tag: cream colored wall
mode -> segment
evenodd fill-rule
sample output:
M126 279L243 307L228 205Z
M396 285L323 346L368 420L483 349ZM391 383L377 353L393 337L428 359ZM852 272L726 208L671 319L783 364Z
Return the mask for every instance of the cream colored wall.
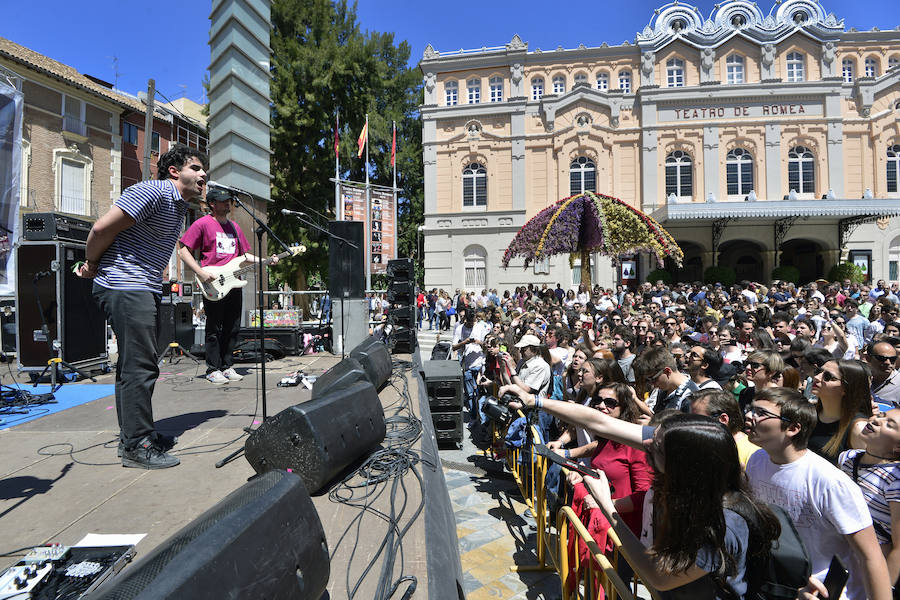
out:
M787 80L787 55L792 52L799 51L805 55L804 68L804 80L813 81L821 79L821 45L800 33L794 35L777 45L776 50L775 71L776 77Z
M720 130L718 171L721 175L719 179L719 188L715 196L721 200L741 201L745 198L729 198L727 194L727 185L726 166L728 153L735 148L742 148L750 152L753 157L753 188L756 192L758 198L770 198L766 184L765 161L765 134L763 125L758 124L744 127L725 127ZM777 189L772 193L777 194Z
M685 62L685 87L700 85L700 55L698 50L678 41L665 47L661 52L657 53L656 77L657 85L664 88L668 87L667 74L667 61L674 58L679 58Z
M744 58L744 67L745 83L758 83L760 80L760 70L759 66L760 54L760 50L759 46L752 44L744 39L736 37L716 49L716 55L715 68L717 80L723 83L727 82L727 70L726 61L729 56L735 53L742 55Z

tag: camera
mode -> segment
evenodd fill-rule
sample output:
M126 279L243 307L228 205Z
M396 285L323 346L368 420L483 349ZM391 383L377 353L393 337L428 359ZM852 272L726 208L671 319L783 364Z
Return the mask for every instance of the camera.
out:
M483 412L489 419L499 427L506 428L513 419L512 412L508 406L511 401L516 401L519 399L513 394L507 393L498 398L491 397L486 400L483 406Z

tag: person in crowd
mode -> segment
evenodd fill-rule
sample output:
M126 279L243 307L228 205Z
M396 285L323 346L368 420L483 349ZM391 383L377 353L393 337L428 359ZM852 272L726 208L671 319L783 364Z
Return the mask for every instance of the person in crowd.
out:
M474 311L467 311L463 322L456 326L451 349L456 352L463 369L463 378L466 406L469 411L473 411L475 404L476 383L478 380L478 376L484 366L485 356L482 344L490 329L482 319L478 319Z
M509 352L501 353L501 359L506 366L502 371L502 377L505 385L513 384L523 391L531 394L546 397L551 379L551 371L549 363L542 356L542 345L540 339L532 334L524 334L515 346L522 356L518 366Z
M896 406L900 403L900 372L895 367L898 357L898 352L891 344L883 340L876 340L868 344L865 353L865 358L872 372L872 395L876 401L886 404Z
M720 325L718 329L719 352L722 354L724 363L729 364L735 362L742 363L745 359L745 355L737 345L736 332L733 326L726 325L724 326Z
M759 350L749 355L745 364L745 377L749 386L740 392L739 402L742 411L746 410L755 395L759 390L771 387L777 387L778 383L785 366L780 354L773 350Z
M668 408L675 408L684 412L690 412L691 395L699 389L689 376L677 370L674 358L666 348L650 348L639 356L640 365L638 369L644 376L648 387L657 389L656 402L652 408L656 411Z
M622 326L616 326L613 330L613 344L612 351L621 369L625 376L627 382L634 383L635 379L633 364L636 356L635 351L636 338L634 334L628 327Z
M751 455L760 448L751 442L744 431L744 416L734 395L719 389L706 389L696 393L692 399L691 408L692 413L706 416L716 420L723 424L731 434L737 447L740 464L745 467Z
M839 454L849 448L864 448L864 443L861 437L861 432L872 413L868 368L861 361L839 359L826 362L814 377L813 394L816 399L817 421L808 441L808 448L831 462L836 463Z
M691 347L685 358L685 370L692 380L697 386L699 391L707 389L722 389L721 385L711 376L719 376L723 363L723 359L717 352L707 345L698 345Z
M796 391L785 388L766 388L756 395L747 413L746 425L750 441L761 447L748 460L746 471L753 492L763 501L781 506L789 515L809 555L814 578L823 579L835 554L850 568L850 576L845 595L851 600L886 600L891 598L891 584L885 559L878 544L869 511L859 487L826 460L807 449L807 443L816 423L816 408Z
M845 358L848 348L846 338L842 330L832 321L828 321L823 324L819 341L815 344L830 352L834 358Z

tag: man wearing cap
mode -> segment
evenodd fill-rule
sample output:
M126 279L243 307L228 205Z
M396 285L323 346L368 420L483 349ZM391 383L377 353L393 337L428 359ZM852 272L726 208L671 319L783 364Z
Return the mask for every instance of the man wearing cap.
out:
M534 394L542 398L546 397L551 378L551 366L541 357L541 342L535 335L525 334L515 346L521 351L522 359L517 367L512 358L507 352L501 356L509 371L509 383L516 385L523 391L530 394Z
M482 343L491 329L480 317L476 323L476 312L472 309L465 311L464 321L456 326L453 339L452 350L457 352L463 367L463 379L468 409L472 410L473 402L477 399L476 388L477 377L486 362ZM480 310L479 315L483 316Z

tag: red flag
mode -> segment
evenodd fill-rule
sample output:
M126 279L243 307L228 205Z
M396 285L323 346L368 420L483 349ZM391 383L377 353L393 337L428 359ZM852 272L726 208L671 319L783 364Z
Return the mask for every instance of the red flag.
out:
M334 135L334 152L337 159L339 155L339 128L338 117L336 116Z
M393 130L392 142L391 153L391 167L395 166L396 148L396 127L394 123Z
M358 158L362 157L367 141L367 136L368 122L367 120L360 134L357 142L358 146Z

